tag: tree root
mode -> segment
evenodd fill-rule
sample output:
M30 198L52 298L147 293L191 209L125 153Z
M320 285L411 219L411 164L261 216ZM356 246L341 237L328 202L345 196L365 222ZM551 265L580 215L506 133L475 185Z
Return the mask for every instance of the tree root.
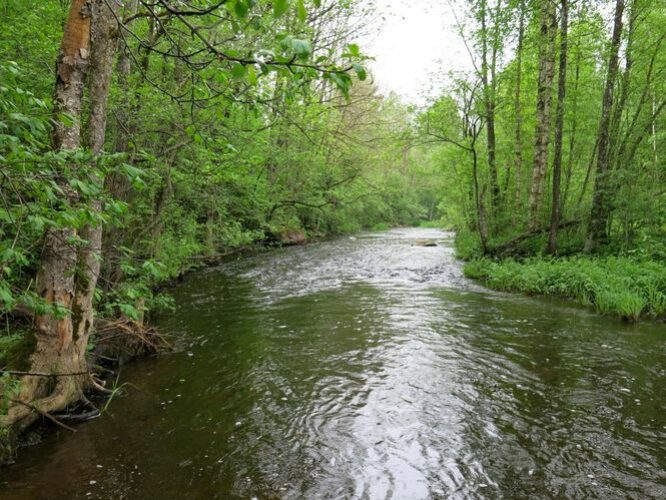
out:
M101 413L100 410L96 408L90 411L81 413L68 413L64 414L52 415L52 417L56 417L61 420L65 420L75 422L83 422L91 420L99 417Z
M96 381L91 375L90 380L90 382L93 388L100 392L104 394L111 395L113 394L113 391L105 387L98 381Z
M33 404L25 402L20 400L13 399L9 401L17 404L22 405L38 413L44 417L48 419L57 425L73 433L77 432L75 429L63 423L47 412L42 410Z
M112 320L101 320L97 322L95 330L98 337L98 343L108 343L112 340L118 338L125 338L133 343L141 346L149 352L157 352L173 348L164 335L160 334L156 329L142 324L128 318L121 318Z

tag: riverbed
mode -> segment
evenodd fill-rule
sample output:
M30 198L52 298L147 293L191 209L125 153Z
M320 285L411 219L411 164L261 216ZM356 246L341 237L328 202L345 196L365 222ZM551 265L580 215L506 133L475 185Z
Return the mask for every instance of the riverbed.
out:
M131 383L99 419L77 426L77 434L51 431L39 445L21 451L17 463L0 471L0 498L24 499L59 498L431 499L462 498L666 498L666 327L657 323L625 324L562 301L498 293L467 280L453 254L452 234L430 229L396 229L282 249L243 258L191 274L172 290L177 309L157 319L157 328L182 337L176 352L124 366L119 383ZM435 248L414 245L422 237L437 241Z

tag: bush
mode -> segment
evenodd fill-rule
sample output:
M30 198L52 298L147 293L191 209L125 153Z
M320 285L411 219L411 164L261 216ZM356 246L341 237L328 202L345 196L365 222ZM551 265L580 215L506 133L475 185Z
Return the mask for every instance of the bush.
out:
M456 231L454 244L457 258L464 260L471 260L478 257L481 257L482 251L478 236L474 233L463 230Z

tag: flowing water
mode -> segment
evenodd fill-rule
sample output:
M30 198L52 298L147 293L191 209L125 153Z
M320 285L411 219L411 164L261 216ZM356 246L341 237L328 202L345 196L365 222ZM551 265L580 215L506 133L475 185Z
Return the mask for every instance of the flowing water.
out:
M178 352L125 366L121 380L135 385L100 418L79 426L76 435L52 432L37 446L22 451L17 464L1 471L0 497L16 499L49 498L226 498L289 499L350 498L386 499L495 498L666 498L666 327L658 323L624 324L563 302L490 292L466 280L453 256L449 234L433 230L403 229L272 251L191 274L173 290L178 310L160 319L159 329L185 336ZM413 246L415 239L424 237L438 239L438 247Z

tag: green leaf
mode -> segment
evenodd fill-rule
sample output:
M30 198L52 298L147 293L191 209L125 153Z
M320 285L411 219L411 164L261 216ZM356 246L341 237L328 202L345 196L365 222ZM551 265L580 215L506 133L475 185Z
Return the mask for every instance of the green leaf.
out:
M353 67L360 81L364 81L367 77L367 73L365 69L359 64L354 64Z
M291 48L295 54L303 58L309 56L312 50L310 44L307 40L297 39L291 39Z
M237 79L242 79L245 77L246 73L247 70L245 65L239 63L235 63L231 71L233 77Z
M237 0L234 4L234 12L238 18L244 18L247 16L249 9L249 5L248 5L242 0Z
M304 5L304 1L302 0L298 0L297 7L297 13L298 17L301 21L305 21L307 17L307 12Z
M274 18L278 18L284 14L288 9L289 5L289 0L274 0L273 3L273 8Z
M321 0L313 0L314 5L318 8L321 7Z
M247 82L251 85L256 85L258 82L257 74L255 69L254 66L248 66L247 69L247 73L246 78Z
M330 78L336 85L341 92L342 92L345 97L349 98L349 91L351 84L351 78L345 73L331 73Z
M360 56L360 49L358 45L356 44L350 44L347 46L347 50L351 56L358 57Z

